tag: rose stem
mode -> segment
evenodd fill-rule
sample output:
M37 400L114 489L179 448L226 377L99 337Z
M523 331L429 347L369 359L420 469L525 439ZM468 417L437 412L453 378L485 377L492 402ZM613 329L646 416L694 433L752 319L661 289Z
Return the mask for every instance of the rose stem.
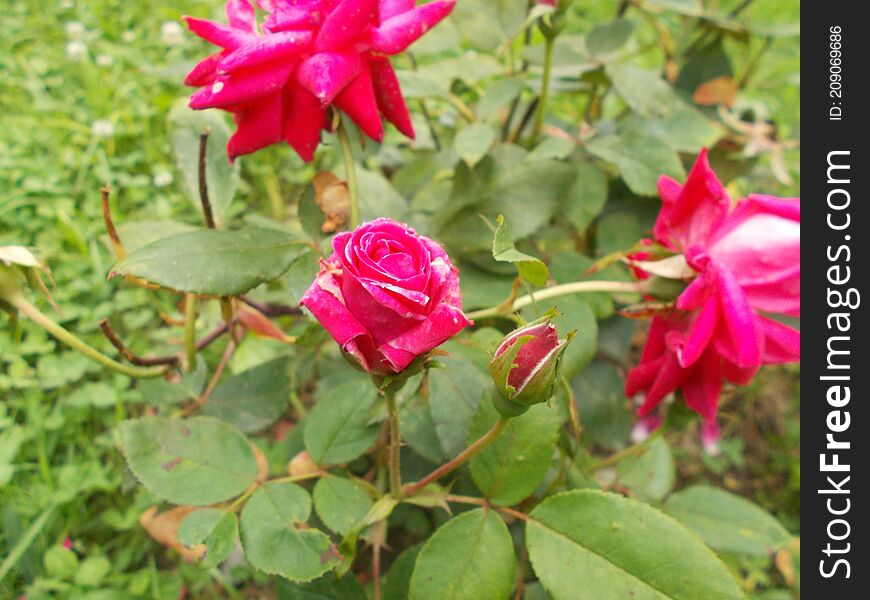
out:
M135 378L151 378L163 375L168 370L164 367L153 367L145 368L132 366L121 363L103 354L68 331L40 311L20 294L16 293L4 299L35 323L44 329L55 338L94 361L116 372Z
M471 312L465 315L470 319L478 319L497 316L518 310L536 302L555 297L578 293L593 292L640 293L645 290L643 282L601 281L596 280L590 281L574 282L550 287L534 293L519 297L515 300L510 308L506 310L498 306Z
M358 189L355 165L349 138L343 121L339 116L339 123L336 131L340 144L347 175L349 204L349 224L352 229L357 227L360 222L360 217L358 197Z
M530 146L535 144L541 132L543 126L546 109L549 97L549 91L553 59L555 38L551 36L547 36L545 43L545 53L540 98L537 108L533 129L529 140Z
M190 293L185 296L185 319L184 336L186 363L184 368L188 371L192 371L196 369L197 358L196 337L196 328L195 328L197 313L197 295Z
M453 459L439 467L419 481L405 486L404 491L405 495L410 496L417 492L429 484L454 470L460 466L473 456L485 448L496 438L501 434L510 421L509 417L502 416L493 426L492 428Z
M210 128L206 128L200 136L199 140L198 169L199 194L206 225L209 229L215 229L216 225L209 197L207 179L207 144L210 133Z
M389 471L390 489L391 493L395 498L400 499L403 497L403 490L401 482L400 469L400 445L401 441L400 430L400 423L397 405L394 391L385 391L385 397L389 418L389 426L390 432L388 466Z

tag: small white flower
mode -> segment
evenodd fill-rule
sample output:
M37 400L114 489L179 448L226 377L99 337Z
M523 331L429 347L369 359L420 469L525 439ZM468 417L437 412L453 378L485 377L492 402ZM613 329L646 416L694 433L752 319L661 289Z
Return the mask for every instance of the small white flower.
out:
M184 39L183 30L177 21L166 21L161 26L161 36L164 43L170 46L177 46L183 43Z
M86 57L88 53L88 49L86 45L79 41L71 41L65 45L65 52L68 58L72 60L80 60Z
M112 56L107 54L100 54L95 57L95 62L97 66L105 67L109 66L113 64L114 60Z
M73 8L74 4L73 0L61 0L60 3L60 8L64 9L68 9Z
M136 38L136 33L131 30L127 30L122 33L121 38L123 42L128 43L133 42Z
M166 170L162 170L155 173L153 178L153 182L155 186L160 187L165 187L169 185L173 182L173 177L172 173Z
M72 40L81 40L85 33L85 28L84 24L78 21L69 21L65 23L64 28L67 36Z
M101 119L94 122L91 128L93 134L98 137L103 138L107 138L112 136L114 132L114 125L108 120Z

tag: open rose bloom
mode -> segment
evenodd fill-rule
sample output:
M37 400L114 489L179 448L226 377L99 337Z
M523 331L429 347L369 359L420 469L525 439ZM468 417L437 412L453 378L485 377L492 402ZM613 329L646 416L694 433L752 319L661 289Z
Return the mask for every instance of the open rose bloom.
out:
M380 376L400 373L417 357L433 349L470 324L462 311L458 272L441 246L405 225L386 218L380 218L361 225L354 231L339 233L333 240L334 255L322 262L318 276L300 301L327 330L347 355L366 371Z
M184 80L186 84L202 88L191 96L190 108L201 109L216 107L233 113L238 129L227 145L230 159L285 140L305 161L310 161L319 142L321 129L329 128L327 109L331 104L348 115L366 135L379 142L385 137L381 115L407 137L415 137L410 115L388 57L401 52L451 12L456 0L436 0L418 7L414 0L256 0L260 8L268 13L260 29L250 0L228 0L226 4L227 24L185 16L189 29L221 49L197 64Z
M715 437L715 419L724 380L743 385L749 382L762 364L797 362L800 357L800 333L770 317L774 315L800 316L800 200L753 195L734 204L710 167L706 152L701 152L684 185L664 176L658 181L663 205L654 228L655 241L684 256L697 275L677 299L675 312L653 319L640 364L630 371L625 388L629 397L642 392L645 398L638 412L644 418L671 392L680 389L687 405L704 417L708 441Z

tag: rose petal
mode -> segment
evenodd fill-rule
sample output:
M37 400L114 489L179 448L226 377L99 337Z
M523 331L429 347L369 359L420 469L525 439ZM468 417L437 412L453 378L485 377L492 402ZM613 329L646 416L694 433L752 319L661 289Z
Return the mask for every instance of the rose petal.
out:
M255 11L248 0L227 0L225 7L225 11L230 25L234 28L252 33L256 33L256 16Z
M382 22L394 16L413 10L416 5L416 0L380 0L378 7L378 16L380 21Z
M377 9L377 0L341 0L327 17L320 29L314 43L315 51L320 52L342 49L356 39L373 20Z
M431 350L471 324L460 309L446 304L440 304L427 318L405 333L397 337L387 344L379 349L395 368L397 372L403 370L414 358Z
M742 367L750 367L760 365L759 344L759 333L756 329L756 316L749 305L745 295L727 267L719 267L718 272L718 289L722 318L720 341L733 353L733 362Z
M191 31L200 37L213 44L229 50L234 50L242 45L256 41L257 37L253 34L242 30L236 29L228 25L211 21L183 15L182 19Z
M283 102L282 93L279 91L263 99L247 109L236 114L237 130L229 140L227 148L229 158L231 162L238 156L251 153L255 151L281 141L283 137L282 123L283 111Z
M388 59L384 58L371 58L370 64L376 98L378 107L386 119L395 126L398 130L409 138L414 139L415 135L409 111L403 96L398 79Z
M283 130L284 138L303 160L310 162L313 158L316 148L320 141L320 133L326 118L326 112L320 101L298 83L295 77L291 77L284 90L284 126Z
M364 133L377 142L383 142L384 132L378 108L372 83L371 72L367 63L363 62L358 76L345 87L335 98L334 104L349 116L353 122L357 124Z
M354 51L345 51L341 52L326 52L315 54L301 63L299 67L297 76L300 83L326 106L332 102L336 95L360 73L361 63L359 55Z
M352 346L354 350L359 351L360 344L364 344L366 339L370 337L366 329L345 306L341 294L340 288L335 276L332 272L333 267L328 261L321 265L320 272L315 280L302 297L300 304L308 309L323 326L343 350L349 351L348 347ZM368 361L362 352L358 352L358 358L365 361L364 368Z
M800 362L800 332L779 322L762 317L759 321L764 335L764 346L762 360L765 364L776 364L796 362Z
M663 208L655 225L654 232L657 240L669 246L684 249L696 244L704 245L726 214L730 207L730 198L710 167L706 149L699 155L678 195L674 198L675 187L672 179L660 179L659 188L662 192Z
M676 353L681 366L688 367L697 361L705 351L715 332L719 321L719 303L717 298L710 298L703 306L701 310L689 331L688 338L683 346Z
M224 73L255 67L274 61L282 60L301 53L311 41L313 35L308 31L285 31L260 37L255 41L237 49L228 54L220 61L219 70Z
M277 65L269 65L257 69L231 75L219 77L215 82L192 95L189 104L192 109L199 109L218 107L223 108L252 101L269 95L281 89L286 82L294 66L292 63Z
M715 419L723 385L719 363L720 359L716 353L711 351L706 353L682 384L681 389L685 401L688 407L697 412L707 420Z
M222 51L209 56L197 63L184 79L184 84L190 86L199 87L213 83L215 79L218 64L223 57L227 55L227 51Z
M427 4L419 6L410 11L396 15L383 21L380 26L370 29L367 36L368 42L374 50L391 55L401 52L449 14L455 5L456 0L436 0Z

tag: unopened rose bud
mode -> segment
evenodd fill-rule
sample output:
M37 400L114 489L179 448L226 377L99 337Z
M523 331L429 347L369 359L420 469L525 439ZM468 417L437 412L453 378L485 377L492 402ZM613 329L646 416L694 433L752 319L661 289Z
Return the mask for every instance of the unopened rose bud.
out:
M550 314L508 334L496 350L490 365L490 372L501 396L494 399L496 408L506 416L515 416L523 413L532 405L547 401L553 396L560 377L560 362L571 336L560 340L556 328L550 322L555 315Z
M301 451L292 458L288 466L288 472L290 476L295 477L310 475L319 471L320 470L316 463L311 458L307 451Z

